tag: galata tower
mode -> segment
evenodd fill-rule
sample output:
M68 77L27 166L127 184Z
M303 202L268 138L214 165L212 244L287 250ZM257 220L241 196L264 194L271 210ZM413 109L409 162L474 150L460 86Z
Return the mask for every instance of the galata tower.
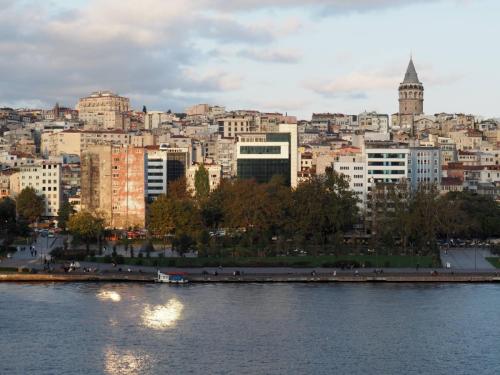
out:
M419 80L412 58L411 57L403 81L399 86L399 114L403 116L412 115L418 115L423 114L424 89L423 85Z

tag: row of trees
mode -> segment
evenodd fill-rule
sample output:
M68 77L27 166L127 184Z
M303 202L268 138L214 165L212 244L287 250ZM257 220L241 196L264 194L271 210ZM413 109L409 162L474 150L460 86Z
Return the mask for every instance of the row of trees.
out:
M210 192L207 173L201 167L195 178L195 193L187 191L184 180L180 180L170 185L168 196L160 196L149 208L148 228L153 235L163 238L171 238L173 246L181 252L196 248L201 254L219 250L224 247L237 248L239 253L262 255L290 250L292 248L312 245L319 248L337 244L343 239L343 235L358 221L357 197L349 188L348 180L332 171L328 171L325 175L315 177L293 190L283 184L283 179L276 177L270 183L262 184L247 180L235 180L223 181L217 189Z
M373 199L370 206L372 213L371 217L372 241L375 246L397 247L402 248L405 252L408 247L414 250L432 250L437 248L436 239L447 241L452 238L471 239L483 239L500 236L500 207L492 197L479 195L469 192L451 192L441 195L435 185L421 185L417 192L411 193L406 184L402 183L397 185L389 185L381 186L373 192Z
M195 192L187 192L184 180L176 182L170 187L168 196L162 196L150 206L149 227L151 233L162 238L170 238L174 246L181 252L197 248L201 254L217 252L222 248L237 248L237 254L263 255L288 252L292 249L302 248L313 254L323 251L338 251L345 243L346 237L364 238L353 230L355 224L361 224L372 235L362 241L365 245L395 252L424 252L431 253L438 249L437 240L500 237L500 207L492 197L479 195L469 192L452 192L442 195L435 185L423 185L415 192L411 192L407 183L383 185L373 191L368 212L359 212L357 196L351 191L345 177L329 170L323 176L317 176L293 189L286 187L278 176L266 185L246 180L225 181L215 190L210 192L206 171L201 167L195 178Z

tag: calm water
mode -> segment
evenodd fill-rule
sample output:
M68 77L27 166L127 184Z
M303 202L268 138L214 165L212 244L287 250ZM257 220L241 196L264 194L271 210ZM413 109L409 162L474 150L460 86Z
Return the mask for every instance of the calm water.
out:
M296 284L198 285L182 286L126 284L0 284L0 374L364 374L500 374L500 285L314 285Z

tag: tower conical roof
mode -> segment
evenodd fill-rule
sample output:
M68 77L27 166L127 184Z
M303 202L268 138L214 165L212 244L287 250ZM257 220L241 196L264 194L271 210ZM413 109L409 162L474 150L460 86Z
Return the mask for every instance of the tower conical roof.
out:
M408 65L407 70L404 77L403 83L420 83L412 58L411 57Z

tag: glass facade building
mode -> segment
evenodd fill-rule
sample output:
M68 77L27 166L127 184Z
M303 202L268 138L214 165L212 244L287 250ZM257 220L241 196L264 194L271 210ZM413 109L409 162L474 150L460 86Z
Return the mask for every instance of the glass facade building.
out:
M237 176L241 179L253 179L260 183L267 183L275 176L281 176L287 185L291 186L291 138L290 133L266 133L241 136L237 145Z
M291 180L290 169L290 159L239 159L237 163L238 178L245 179L254 179L260 183L265 183L270 181L273 176L282 176L285 180L285 185L290 185Z

